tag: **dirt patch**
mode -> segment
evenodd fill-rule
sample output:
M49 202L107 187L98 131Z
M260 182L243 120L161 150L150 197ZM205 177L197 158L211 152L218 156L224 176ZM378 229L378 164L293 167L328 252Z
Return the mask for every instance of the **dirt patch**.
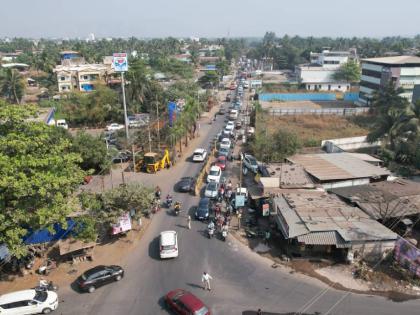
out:
M138 227L132 230L125 236L113 239L105 244L96 245L94 252L94 261L85 261L75 264L64 262L58 264L57 269L52 270L48 276L41 276L34 271L42 264L42 260L38 259L32 270L25 275L12 275L0 281L0 294L36 287L40 279L45 279L53 282L61 288L68 288L73 281L82 273L88 269L98 265L102 265L121 264L129 253L137 244L144 234L151 221L143 217L142 222L142 229Z
M320 146L322 140L349 137L363 136L369 133L368 129L363 128L347 119L339 116L316 116L312 115L294 116L272 116L268 114L262 114L257 120L257 130L268 130L268 132L272 133L279 129L287 130L296 134L302 142L303 146L313 147L314 146Z

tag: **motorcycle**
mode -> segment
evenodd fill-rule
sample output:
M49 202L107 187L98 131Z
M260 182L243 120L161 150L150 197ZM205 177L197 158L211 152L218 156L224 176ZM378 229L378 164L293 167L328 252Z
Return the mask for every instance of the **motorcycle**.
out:
M212 228L208 228L208 236L210 240L214 235L214 230L216 229Z
M171 207L173 202L173 198L170 196L171 197L167 197L166 202L168 208L170 208Z
M58 290L58 286L53 284L53 283L54 282L41 279L39 282L38 286L34 288L34 290L39 291L52 291L57 292Z
M227 236L228 232L226 230L222 230L221 235L223 241L226 241Z
M180 204L176 204L174 208L174 212L175 216L178 216L180 214L181 210L181 206Z

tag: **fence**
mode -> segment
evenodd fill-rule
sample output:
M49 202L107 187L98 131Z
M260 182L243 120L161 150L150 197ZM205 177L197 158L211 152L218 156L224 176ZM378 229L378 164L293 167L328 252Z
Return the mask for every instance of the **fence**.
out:
M336 101L336 93L263 93L259 95L259 100L264 101L274 101L272 100L281 101Z
M358 115L363 113L367 113L369 111L369 107L360 107L356 108L322 108L318 109L302 108L272 108L268 109L268 113L273 116L299 115L328 115L349 116Z

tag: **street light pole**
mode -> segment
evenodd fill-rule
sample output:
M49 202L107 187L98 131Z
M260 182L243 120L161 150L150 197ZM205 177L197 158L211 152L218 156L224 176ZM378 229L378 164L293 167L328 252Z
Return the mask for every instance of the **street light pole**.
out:
M128 120L126 102L125 91L124 76L124 72L121 72L121 82L123 101L124 114L125 126L126 134L127 144L128 146L129 135L128 124Z

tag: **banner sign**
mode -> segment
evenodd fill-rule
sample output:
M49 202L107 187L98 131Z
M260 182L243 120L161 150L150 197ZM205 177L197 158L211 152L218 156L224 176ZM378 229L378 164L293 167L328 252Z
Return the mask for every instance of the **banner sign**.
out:
M114 70L117 72L124 72L128 71L128 65L127 54L125 53L114 53L113 56L113 62Z
M270 205L267 203L266 203L262 205L262 215L265 216L269 216L270 212Z
M239 195L237 194L235 198L235 208L242 207L245 205L245 195Z
M176 119L177 109L177 104L174 102L169 102L167 107L169 116L169 126L172 127Z
M131 222L130 214L128 212L119 218L119 219L118 223L113 225L112 226L112 230L111 234L114 235L128 231L132 229Z

